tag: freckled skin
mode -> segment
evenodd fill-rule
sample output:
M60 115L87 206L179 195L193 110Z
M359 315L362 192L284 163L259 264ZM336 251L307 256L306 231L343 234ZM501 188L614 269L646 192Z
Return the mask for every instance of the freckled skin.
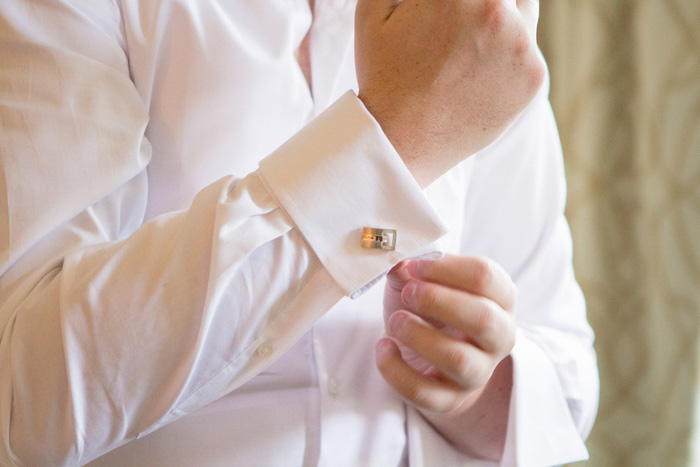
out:
M426 186L450 168L495 140L534 97L544 78L545 66L534 40L538 10L536 0L512 0L448 0L437 2L405 0L397 4L394 0L359 1L356 17L356 60L361 99L380 124L390 140L421 185Z

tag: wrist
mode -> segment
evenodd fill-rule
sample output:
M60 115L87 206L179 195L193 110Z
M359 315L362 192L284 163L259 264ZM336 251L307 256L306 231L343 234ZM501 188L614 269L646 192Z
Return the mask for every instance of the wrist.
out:
M426 163L431 159L428 155L433 152L430 147L432 143L430 138L417 119L406 109L410 107L394 102L389 102L384 98L372 98L373 94L360 91L358 97L377 122L385 135L398 154L405 165L420 187L425 188L442 174L436 166Z
M463 453L485 459L497 461L501 459L504 451L508 423L511 395L513 383L513 369L512 358L509 356L499 363L490 379L483 385L471 393L459 407L452 411L444 413L438 413L418 409L425 419L454 446Z

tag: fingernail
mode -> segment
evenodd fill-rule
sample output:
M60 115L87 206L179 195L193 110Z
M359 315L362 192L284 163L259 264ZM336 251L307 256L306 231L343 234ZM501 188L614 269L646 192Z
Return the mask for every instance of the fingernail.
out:
M391 341L387 338L381 338L375 345L375 349L378 354L382 354L386 353L389 349L391 344Z
M408 264L408 269L412 276L420 276L421 274L423 260L411 260Z
M404 287L401 294L401 299L404 304L408 306L412 299L415 293L417 287L417 283L411 279Z
M398 263L389 271L389 275L396 275L402 269L406 267L406 262L404 261L402 261Z

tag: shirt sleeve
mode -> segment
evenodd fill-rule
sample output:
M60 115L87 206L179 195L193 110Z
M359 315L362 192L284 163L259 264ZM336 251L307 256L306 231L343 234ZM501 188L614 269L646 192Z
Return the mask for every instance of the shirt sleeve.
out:
M80 465L209 403L237 387L269 365L344 295L356 294L400 259L420 253L446 230L375 121L354 95L348 94L263 162L259 170L242 179L224 177L198 193L189 209L157 217L142 225L148 194L149 143L144 135L149 116L130 79L118 6L111 2L32 2L5 0L0 4L0 320L0 465ZM397 251L368 250L359 247L363 226L397 229Z
M575 279L572 263L572 240L564 214L566 191L562 154L557 129L547 97L548 82L533 102L503 137L478 156L468 195L463 246L466 252L487 255L505 267L518 287L518 301L516 309L517 337L513 353L514 381L506 446L502 466L550 466L583 460L588 457L584 442L591 430L598 406L598 377L592 331L587 322L584 298Z
M547 96L548 82L530 105L498 140L473 158L474 167L467 192L461 254L489 256L509 271L518 289L516 311L516 345L511 355L513 360L513 382L505 449L500 463L469 457L452 446L414 409L408 408L409 461L412 467L435 465L497 467L547 467L585 460L588 456L585 443L597 413L599 384L592 330L587 322L584 299L573 273L571 236L564 215L566 191L561 149L557 130Z

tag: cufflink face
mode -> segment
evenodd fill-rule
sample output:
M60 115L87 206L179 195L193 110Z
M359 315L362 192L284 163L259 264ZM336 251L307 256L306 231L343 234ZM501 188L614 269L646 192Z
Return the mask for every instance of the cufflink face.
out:
M362 243L362 248L367 248L389 250L395 250L397 233L396 235L396 230L392 229L385 229L365 227L363 228Z

